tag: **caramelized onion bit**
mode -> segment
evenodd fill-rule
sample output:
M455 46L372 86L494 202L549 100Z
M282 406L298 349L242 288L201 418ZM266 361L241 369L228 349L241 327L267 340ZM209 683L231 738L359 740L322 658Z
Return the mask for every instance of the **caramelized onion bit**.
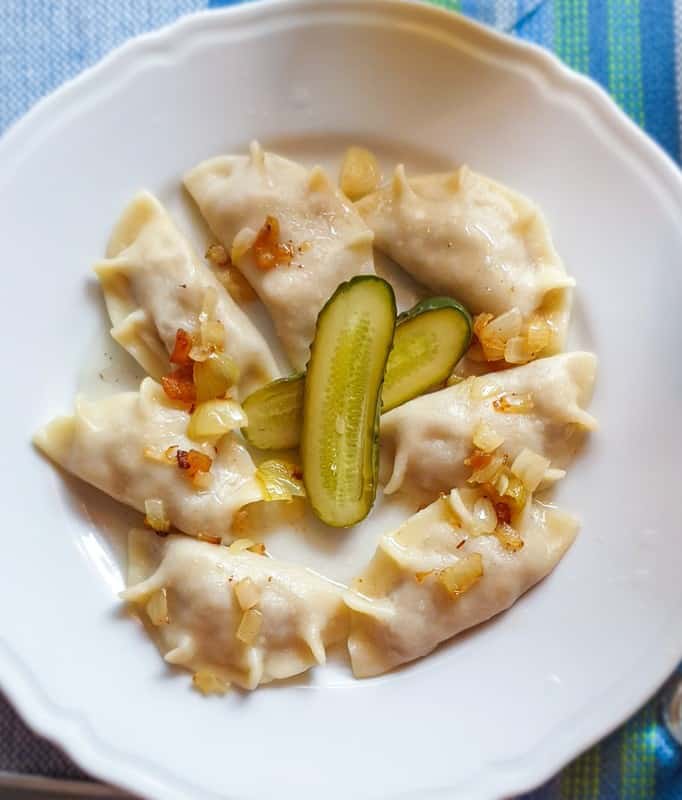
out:
M483 564L481 555L478 553L470 553L465 556L455 564L444 569L438 573L438 580L453 598L456 599L473 587L480 579L483 575Z
M264 224L258 233L253 243L254 257L256 265L262 270L266 271L281 265L289 265L295 252L291 243L280 243L279 239L280 233L279 221L274 216L267 216Z
M246 538L242 538L234 541L230 544L228 549L232 552L238 554L247 551L260 555L267 555L264 543L257 543L250 539Z
M214 243L208 247L205 254L205 258L211 262L215 267L226 267L230 265L230 257L226 249L222 244Z
M524 364L534 358L534 353L529 350L527 339L520 336L510 338L506 343L504 355L505 361L510 364Z
M247 424L247 418L241 407L234 400L216 399L200 403L196 407L187 427L187 436L194 441L216 443L225 435Z
M206 491L210 489L213 482L213 478L210 472L198 471L191 479L193 488L199 491Z
M546 472L550 465L550 460L543 457L527 448L524 448L517 456L511 466L511 472L520 479L528 492L534 492L538 487L544 478Z
M545 318L535 313L529 321L526 333L527 347L535 357L550 344L552 331L551 326Z
M507 523L503 522L495 529L495 536L505 549L511 552L515 552L519 550L524 546L524 542L518 532Z
M245 577L236 584L234 588L236 597L240 607L244 612L256 606L259 601L261 592L257 584L249 577Z
M196 399L196 390L193 381L193 371L192 364L190 363L179 367L168 375L161 378L161 383L167 397L173 401L188 404L194 403Z
M515 414L526 414L533 410L534 405L531 393L510 393L506 394L502 394L493 401L493 407L498 413Z
M184 470L189 478L193 478L198 472L209 472L212 465L212 459L199 451L192 449L188 451L184 450L178 449L176 453L176 458L178 466L181 470Z
M298 465L277 459L271 459L261 463L256 471L256 476L263 490L264 500L269 501L284 501L289 502L295 497L305 497L305 491L302 481L302 473Z
M221 679L214 673L208 670L199 670L193 676L193 686L204 695L213 694L225 694L230 688L230 683Z
M163 587L152 595L146 606L146 610L150 620L154 626L158 627L165 624L169 624L170 620L168 612L167 595L167 589Z
M263 616L261 612L254 608L250 608L243 615L239 626L236 633L236 638L248 645L253 643L257 637L262 626Z
M372 152L362 147L352 146L346 151L340 172L339 182L342 192L353 202L376 190L381 180L380 169L376 158Z
M221 321L215 320L208 320L200 323L200 334L202 354L208 355L215 352L219 352L224 349L225 341L225 329Z
M145 499L145 515L144 524L153 530L160 533L168 533L171 524L166 514L164 501L158 498Z
M473 434L473 443L475 448L485 453L491 453L500 446L504 442L504 438L495 431L486 423L482 421L476 425Z
M475 450L469 458L465 460L466 464L472 466L473 471L467 482L471 484L480 484L493 483L497 478L500 473L506 466L508 458L506 454L499 453L483 454L479 451Z
M193 345L192 336L185 330L180 327L177 331L173 350L170 356L170 362L179 366L186 366L192 363L190 356L190 351Z
M171 459L168 458L168 452L171 448L162 451L154 447L147 446L143 448L143 454L144 458L150 461L167 465L175 462L174 452Z
M511 521L511 510L509 504L505 502L499 501L495 505L495 510L498 522L504 524L509 524Z
M471 466L472 470L481 470L489 465L493 457L491 453L476 449L471 454L471 455L464 460L464 465Z
M484 535L492 533L497 526L497 516L495 508L490 499L482 495L475 501L472 512L474 524L474 532L478 535Z
M195 362L193 369L193 378L196 389L197 402L202 403L208 400L225 397L228 391L239 380L239 371L235 362L228 355L218 352L211 352L205 360Z
M474 332L479 348L472 347L468 356L477 361L483 360L489 362L503 361L509 364L522 364L535 359L550 344L552 332L551 326L546 319L539 314L534 314L525 326L519 308L513 308L495 318L489 313L478 314L474 319Z

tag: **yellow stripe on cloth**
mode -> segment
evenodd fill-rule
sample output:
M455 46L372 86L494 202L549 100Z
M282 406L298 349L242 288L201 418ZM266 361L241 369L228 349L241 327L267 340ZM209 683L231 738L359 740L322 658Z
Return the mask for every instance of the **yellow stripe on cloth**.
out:
M621 751L621 790L619 800L643 800L655 797L655 775L656 759L652 733L655 729L656 713L651 703L633 720L623 729Z
M600 790L600 775L601 757L599 749L595 747L588 751L574 762L562 773L560 783L560 796L562 800L599 800Z

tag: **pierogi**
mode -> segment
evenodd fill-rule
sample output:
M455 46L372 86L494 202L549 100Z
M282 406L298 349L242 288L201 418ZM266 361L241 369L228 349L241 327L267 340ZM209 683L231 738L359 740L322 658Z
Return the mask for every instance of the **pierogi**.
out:
M571 466L582 441L598 424L588 410L598 363L590 352L563 352L574 282L556 252L543 212L519 193L468 169L408 178L401 164L383 187L377 158L357 147L344 160L341 182L354 204L319 167L309 168L252 143L248 153L213 157L186 172L183 183L217 239L220 265L247 281L266 309L295 374L276 381L277 369L268 341L182 234L160 202L150 192L137 193L113 229L104 258L95 265L111 323L111 335L149 374L137 390L94 399L78 395L73 415L58 417L34 434L37 447L63 469L144 515L144 524L129 533L127 585L120 598L134 608L167 662L191 671L195 687L207 695L291 678L325 662L328 647L345 642L355 678L369 678L429 654L441 643L505 610L552 571L576 539L578 521L552 506L547 493ZM343 530L370 513L379 481L408 519L368 543L374 557L344 586L285 558L258 539L268 519L290 525L284 503L306 504L322 523L302 517L294 535L336 557ZM374 245L434 293L398 318L391 282L374 275ZM356 515L335 514L344 503L359 506Z

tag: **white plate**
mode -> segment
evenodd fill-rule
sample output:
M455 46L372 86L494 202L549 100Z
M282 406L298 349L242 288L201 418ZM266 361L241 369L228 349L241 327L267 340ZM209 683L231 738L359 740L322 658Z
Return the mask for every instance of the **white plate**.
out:
M468 798L493 798L531 788L625 718L656 689L682 655L682 553L676 480L681 449L682 329L680 278L682 183L675 167L593 86L544 53L432 8L395 3L330 0L252 5L193 17L130 44L35 108L0 144L0 208L3 268L3 463L1 489L5 541L0 570L0 681L28 721L95 775L149 796L168 798ZM67 408L104 327L97 291L88 275L117 214L135 189L144 184L187 216L178 181L181 172L205 156L244 147L251 136L303 158L327 160L349 142L368 143L389 163L400 153L415 168L465 162L531 195L547 210L561 254L579 283L572 331L576 344L596 350L602 361L593 409L603 426L561 488L560 502L584 518L580 539L553 575L508 612L419 663L379 679L354 682L343 665L320 670L312 681L206 701L189 689L187 677L171 673L138 628L121 615L115 593L121 581L111 548L97 530L110 504L58 474L28 446L31 432L54 413Z

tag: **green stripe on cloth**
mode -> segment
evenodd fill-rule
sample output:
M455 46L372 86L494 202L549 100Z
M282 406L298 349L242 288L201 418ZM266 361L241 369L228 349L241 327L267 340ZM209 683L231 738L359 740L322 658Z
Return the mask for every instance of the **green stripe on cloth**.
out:
M608 42L609 50L609 90L618 104L637 122L643 126L645 122L642 79L642 68L639 14L639 0L608 0L607 9Z
M461 11L461 0L430 0L431 3L453 11Z
M587 752L565 769L561 776L560 785L560 798L567 800L575 800L579 798L583 800L598 800L600 793L600 782L601 756L599 748L595 747Z
M570 66L579 71L585 73L589 72L589 41L588 18L588 0L556 0L554 8L555 23L554 27L555 33L554 48L558 56Z
M640 715L627 724L622 733L621 756L621 783L620 800L641 800L655 797L655 780L656 758L654 743L652 736L656 720L656 716L653 704L649 704Z

